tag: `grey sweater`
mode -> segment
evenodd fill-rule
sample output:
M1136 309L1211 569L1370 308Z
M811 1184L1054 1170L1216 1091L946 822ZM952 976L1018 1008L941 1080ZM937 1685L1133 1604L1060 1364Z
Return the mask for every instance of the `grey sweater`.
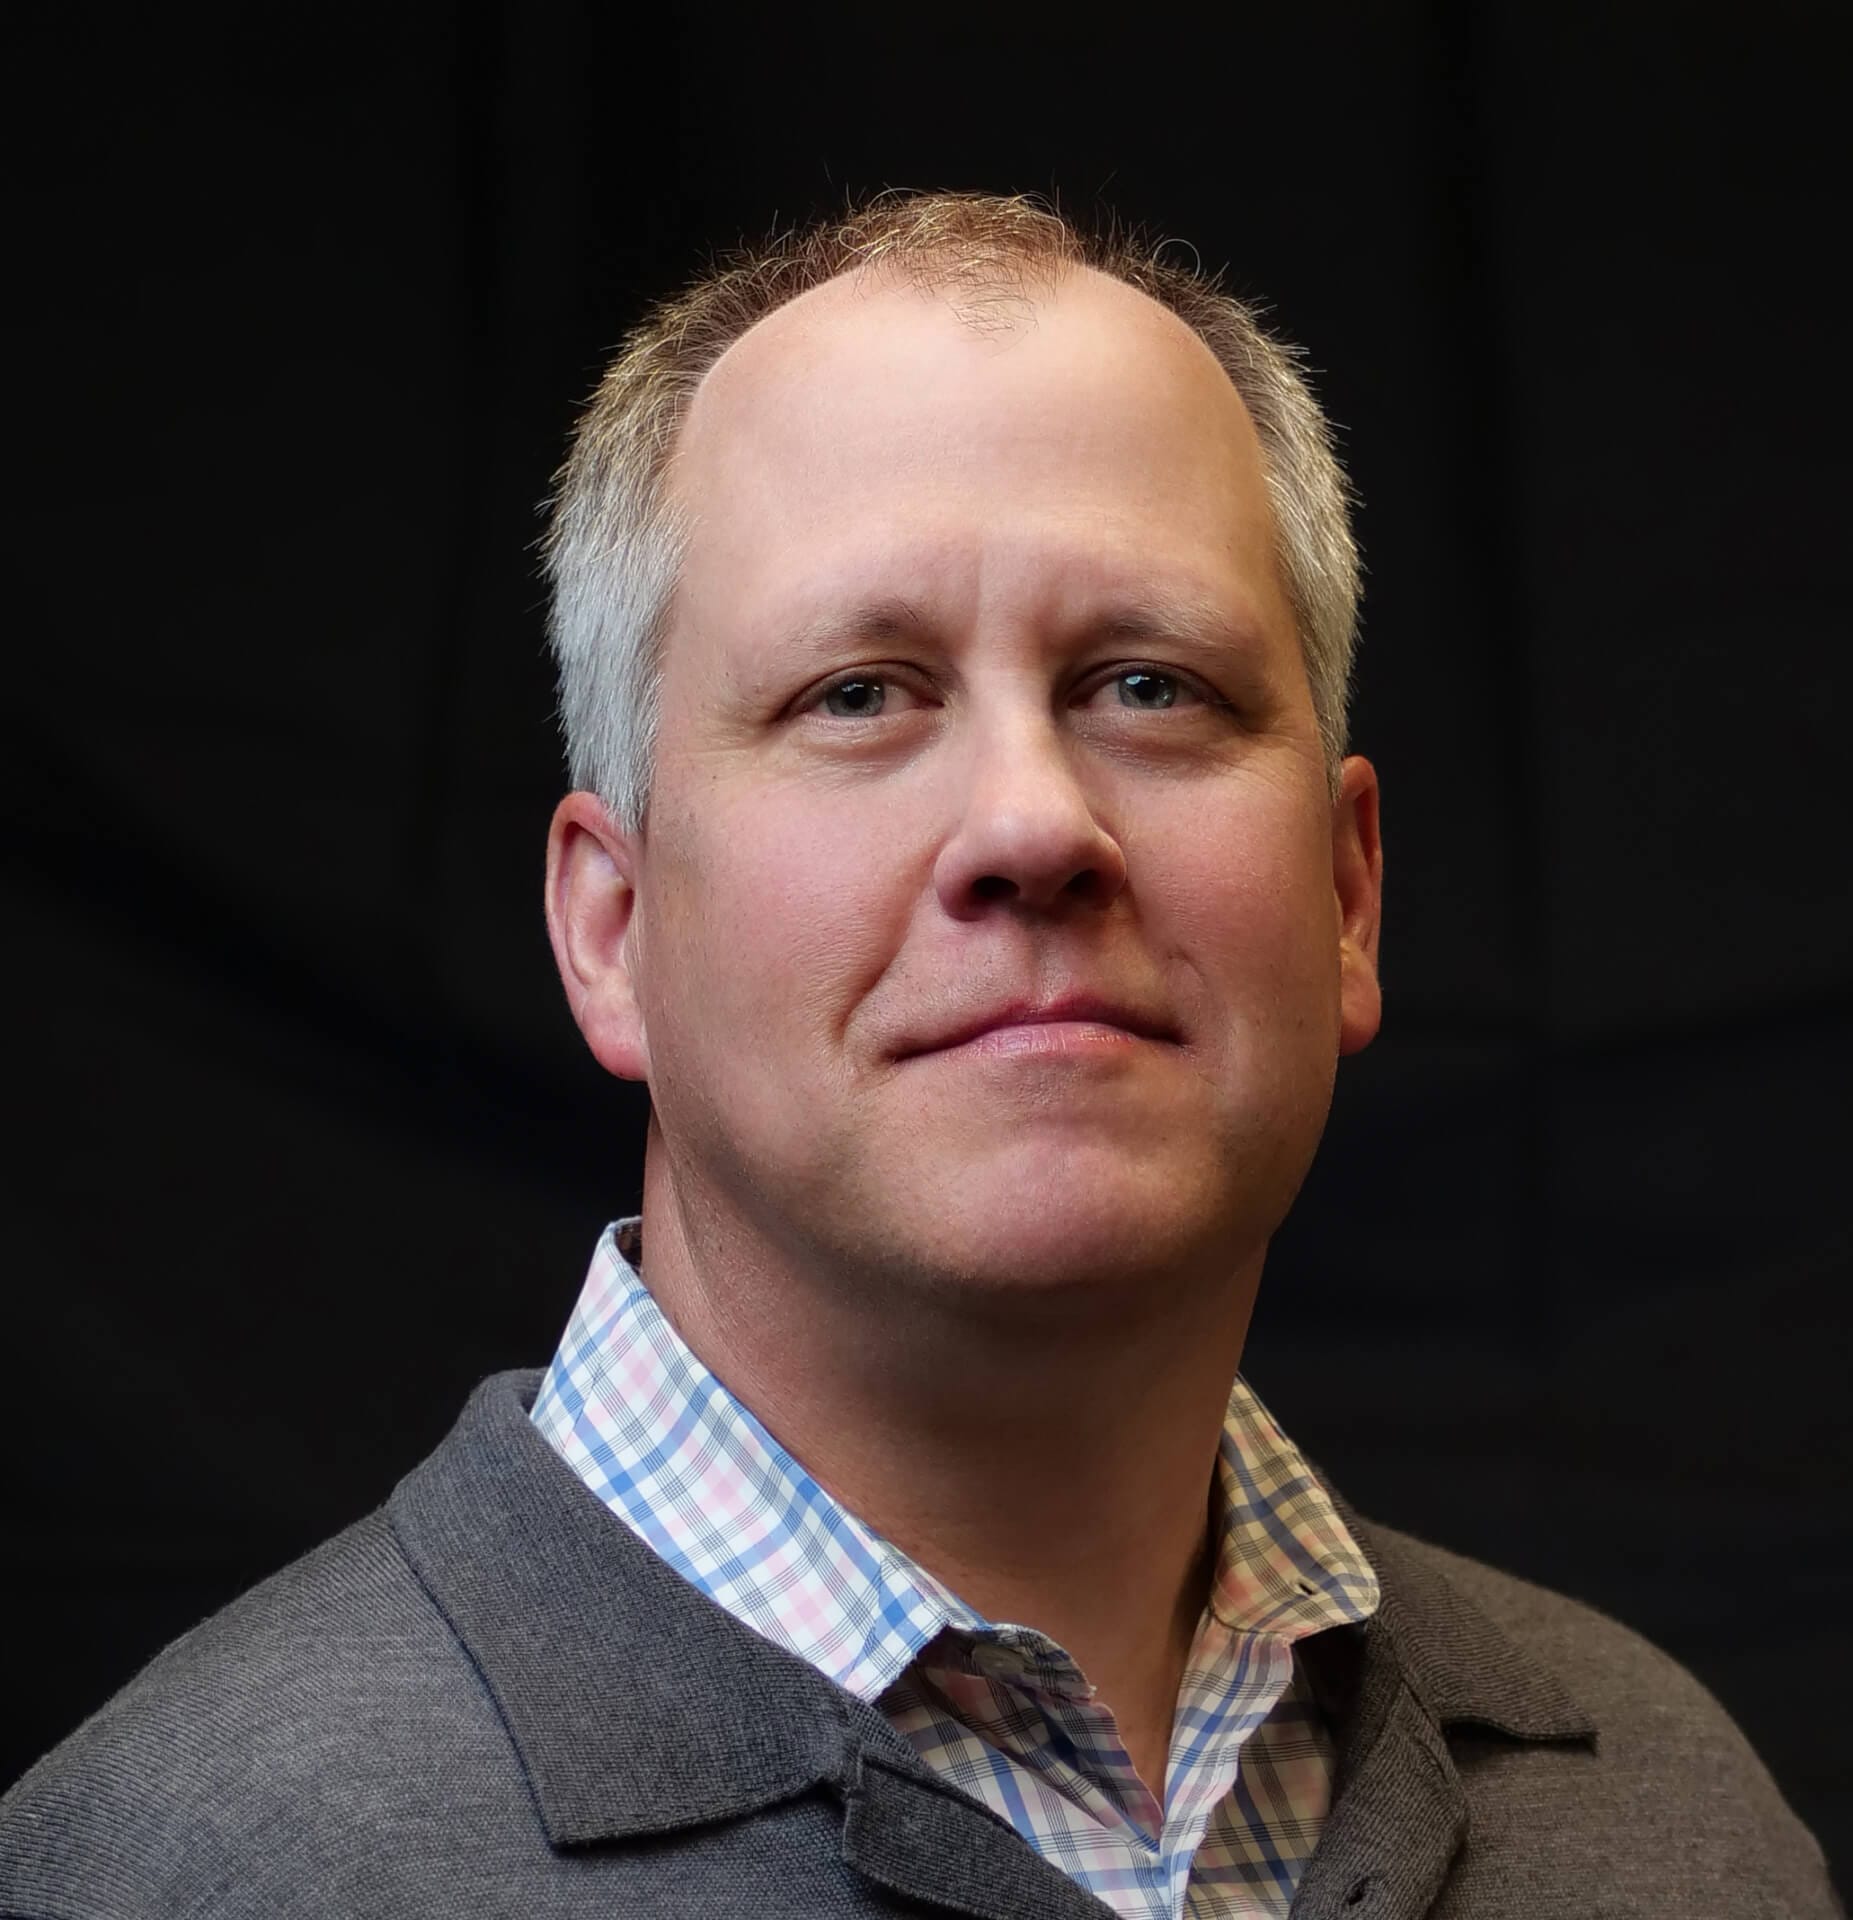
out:
M179 1641L0 1801L0 1912L33 1920L275 1920L281 1916L431 1917L836 1916L949 1912L996 1920L1108 1913L994 1816L931 1771L878 1713L740 1625L664 1566L587 1492L525 1418L538 1375L487 1380L448 1439L375 1513ZM1382 1581L1383 1608L1370 1623L1317 1635L1300 1649L1339 1748L1334 1807L1291 1910L1305 1920L1568 1920L1572 1916L1825 1920L1839 1912L1819 1853L1726 1713L1686 1672L1633 1634L1583 1606L1361 1520L1340 1506Z

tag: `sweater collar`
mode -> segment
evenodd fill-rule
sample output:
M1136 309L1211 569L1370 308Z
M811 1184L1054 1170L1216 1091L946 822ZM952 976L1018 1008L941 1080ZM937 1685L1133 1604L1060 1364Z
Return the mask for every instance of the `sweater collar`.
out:
M845 1845L888 1883L908 1889L908 1859L914 1859L926 1898L944 1879L943 1832L903 1809L955 1803L967 1824L959 1843L988 1871L1046 1869L1003 1823L938 1779L882 1717L800 1659L757 1636L688 1584L607 1513L529 1421L537 1373L494 1375L478 1389L450 1436L390 1497L387 1516L409 1562L485 1680L523 1762L543 1828L556 1847L619 1840L740 1817L818 1789L834 1792L846 1806ZM1428 1548L1363 1520L1339 1501L1337 1510L1379 1574L1383 1602L1373 1619L1311 1636L1302 1649L1340 1754L1335 1806L1295 1912L1340 1907L1355 1865L1401 1824L1399 1809L1412 1794L1436 1801L1422 1829L1436 1885L1459 1838L1465 1811L1441 1730L1461 1722L1493 1727L1520 1741L1582 1739L1595 1729L1558 1680L1445 1579ZM910 1853L910 1832L940 1834Z
M1409 1690L1428 1718L1441 1728L1467 1724L1492 1729L1519 1740L1552 1742L1593 1737L1596 1725L1547 1666L1521 1648L1451 1582L1436 1562L1447 1557L1440 1550L1361 1517L1338 1495L1333 1503L1378 1574L1381 1596L1378 1615L1349 1637L1323 1635L1306 1644L1315 1692L1330 1723L1341 1726L1355 1709L1359 1686L1394 1680Z
M643 1835L752 1812L847 1774L846 1696L812 1667L773 1647L707 1600L610 1516L534 1428L527 1415L540 1376L508 1373L485 1380L442 1445L393 1492L386 1512L408 1560L487 1683L523 1762L545 1831L556 1846Z

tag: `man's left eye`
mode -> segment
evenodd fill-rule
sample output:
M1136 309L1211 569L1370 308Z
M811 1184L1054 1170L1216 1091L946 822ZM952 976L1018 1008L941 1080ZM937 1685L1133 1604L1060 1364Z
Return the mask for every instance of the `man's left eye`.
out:
M875 675L858 675L843 678L825 689L818 703L827 714L837 718L871 718L881 714L887 704L889 684Z
M1177 705L1181 695L1187 702L1192 692L1177 676L1150 668L1132 668L1118 672L1112 683L1116 688L1120 705L1141 710L1161 710Z

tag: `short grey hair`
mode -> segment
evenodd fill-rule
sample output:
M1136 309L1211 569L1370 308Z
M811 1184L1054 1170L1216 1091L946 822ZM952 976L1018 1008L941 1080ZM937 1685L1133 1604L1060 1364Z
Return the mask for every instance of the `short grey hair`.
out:
M556 483L543 554L553 593L549 635L558 668L560 713L572 786L594 791L625 829L641 827L652 783L663 644L690 531L666 484L678 432L701 380L732 343L782 305L841 275L884 268L948 299L969 325L986 328L1033 283L1051 289L1066 271L1087 266L1127 283L1172 311L1198 334L1225 370L1250 415L1259 441L1275 524L1278 560L1297 628L1333 793L1346 745L1361 573L1350 521L1351 492L1334 451L1332 431L1298 366L1300 351L1265 330L1254 311L1196 268L1185 269L1127 232L1086 232L1030 196L885 192L860 207L725 257L676 296L655 306L627 337L580 419Z

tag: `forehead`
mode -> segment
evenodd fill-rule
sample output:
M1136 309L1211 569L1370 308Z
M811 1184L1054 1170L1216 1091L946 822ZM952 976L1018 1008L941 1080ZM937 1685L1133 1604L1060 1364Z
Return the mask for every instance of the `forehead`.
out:
M1087 332L1102 340L1111 333L1111 349L1187 369L1240 405L1207 345L1172 311L1120 279L1084 266L1065 264L1036 276L1000 269L996 286L917 284L898 267L877 267L840 275L785 303L747 330L722 354L704 378L689 423L695 433L702 415L745 405L754 389L802 375L829 360L841 366L971 355L1006 355L1023 340L1041 335L1072 349Z
M1087 268L1069 268L1057 284L983 306L976 326L944 295L919 290L890 272L841 277L785 305L742 336L707 374L685 419L671 474L672 492L695 513L687 586L723 575L730 589L778 594L858 566L996 577L1030 563L1110 575L1120 563L1186 575L1189 588L1215 593L1217 574L1242 576L1249 592L1277 600L1270 509L1255 430L1234 387L1203 341L1179 317L1130 286Z

